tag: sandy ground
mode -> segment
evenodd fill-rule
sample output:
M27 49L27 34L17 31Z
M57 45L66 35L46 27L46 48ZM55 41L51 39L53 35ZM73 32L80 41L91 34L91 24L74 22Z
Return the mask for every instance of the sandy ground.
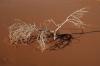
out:
M50 52L43 53L43 54L37 51L36 52L32 46L24 46L16 47L9 44L8 35L8 26L9 26L15 22L14 19L20 19L25 21L26 22L30 23L34 22L37 24L41 24L39 23L45 22L45 20L52 18L58 23L60 23L64 21L68 15L74 11L84 7L86 7L88 10L90 12L81 19L87 24L91 25L93 27L89 27L90 30L100 29L100 0L0 0L0 66L100 66L100 33L87 34L82 36L79 41L77 40L73 40L73 41L70 45L65 48L61 50ZM67 32L68 29L67 24L62 29L63 32Z

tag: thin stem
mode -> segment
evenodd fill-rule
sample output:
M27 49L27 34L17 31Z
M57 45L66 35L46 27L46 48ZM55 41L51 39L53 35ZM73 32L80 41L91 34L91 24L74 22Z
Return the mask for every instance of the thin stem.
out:
M71 33L74 34L83 34L94 33L100 32L100 30L95 30L97 31L91 31L85 32L75 33Z
M77 14L79 12L83 12L81 13L87 12L89 11L84 11L85 8L83 8L79 10L74 12L68 16L66 20L59 25L55 30L56 33L66 22L68 22L70 17L74 17L75 18L74 14ZM79 18L77 16L76 18L79 20Z

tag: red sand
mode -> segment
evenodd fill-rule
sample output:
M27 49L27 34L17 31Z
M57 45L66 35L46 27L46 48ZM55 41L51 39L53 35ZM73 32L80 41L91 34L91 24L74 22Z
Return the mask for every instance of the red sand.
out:
M74 41L70 45L65 48L61 50L50 52L45 53L41 54L40 52L33 50L35 49L31 46L26 46L16 47L9 44L8 35L8 26L14 23L14 19L16 19L17 18L25 21L31 23L34 21L38 24L43 22L47 19L53 18L58 23L60 23L65 20L68 15L74 11L79 9L85 7L88 9L89 13L84 16L82 20L86 22L85 23L97 28L98 29L100 29L100 8L100 1L98 0L26 0L28 1L22 0L0 0L0 66L100 66L100 33L96 33L90 34L85 35L80 38L80 41L76 40L72 40ZM68 30L67 25L65 25L62 31L67 32L66 30ZM95 30L94 27L93 30Z

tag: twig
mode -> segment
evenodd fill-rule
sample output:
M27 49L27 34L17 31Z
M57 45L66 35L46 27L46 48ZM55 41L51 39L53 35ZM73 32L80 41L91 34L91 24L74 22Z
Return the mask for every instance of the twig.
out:
M100 32L100 30L96 30L94 31L90 31L86 32L74 33L70 33L73 34L87 34L92 33L96 33Z
M82 17L84 13L89 12L84 10L86 8L82 8L82 9L76 11L69 15L65 21L60 24L56 25L59 26L53 31L54 33L54 41L56 37L56 33L65 23L69 22L72 23L76 26L81 27L85 26L86 24L83 23L80 19L80 17ZM76 15L77 15L77 16L76 17Z

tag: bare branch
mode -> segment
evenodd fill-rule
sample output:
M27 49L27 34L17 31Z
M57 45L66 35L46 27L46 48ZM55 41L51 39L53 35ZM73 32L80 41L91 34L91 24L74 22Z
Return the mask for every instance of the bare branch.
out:
M74 22L71 22L75 25L77 23L76 27L77 26L79 26L80 24L80 26L84 24L80 19L80 17L82 17L84 13L89 12L84 10L87 8L83 8L81 9L76 11L69 15L66 20L59 25L55 30L56 31L57 31L67 22L69 22L74 19Z
M55 26L58 26L54 20L52 19L48 19L48 22L52 22Z
M83 23L84 22L79 19L85 14L83 13L89 12L85 10L87 8L83 8L81 9L76 11L69 15L65 21L58 25L56 26L58 26L54 31L54 37L55 35L54 40L56 37L56 32L66 23L72 23L76 26L80 28L85 28L83 27L87 25Z

